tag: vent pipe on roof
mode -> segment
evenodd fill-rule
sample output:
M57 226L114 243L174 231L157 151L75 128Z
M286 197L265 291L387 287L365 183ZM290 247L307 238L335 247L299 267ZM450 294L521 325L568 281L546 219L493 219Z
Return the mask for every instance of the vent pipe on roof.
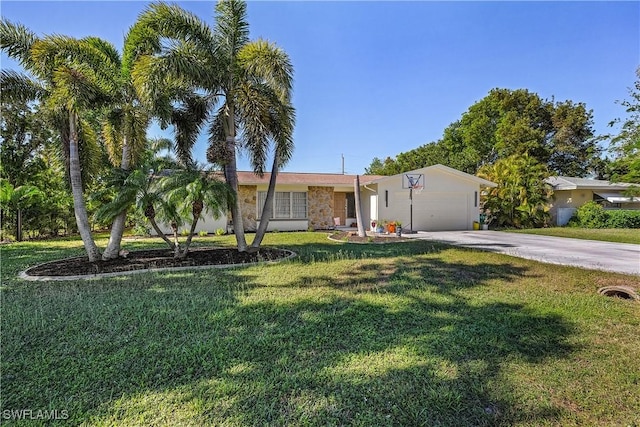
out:
M344 155L345 154L341 153L342 165L342 172L343 176L345 174L344 161Z

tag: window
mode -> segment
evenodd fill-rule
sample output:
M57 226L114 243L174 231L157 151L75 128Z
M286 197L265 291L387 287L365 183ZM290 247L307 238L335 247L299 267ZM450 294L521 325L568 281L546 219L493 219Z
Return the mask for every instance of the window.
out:
M278 219L307 219L307 192L275 192L273 203L273 218ZM266 197L267 192L259 191L257 199L258 207L257 211L259 219L262 215L262 210Z

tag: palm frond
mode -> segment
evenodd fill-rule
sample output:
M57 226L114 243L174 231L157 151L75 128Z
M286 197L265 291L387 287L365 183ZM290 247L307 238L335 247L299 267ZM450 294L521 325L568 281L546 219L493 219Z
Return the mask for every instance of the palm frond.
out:
M274 142L276 146L276 152L279 167L284 166L291 157L293 150L293 141L292 137L295 118L295 109L288 103L282 103L277 95L267 85L244 83L237 92L237 104L238 114L241 118L242 130L243 148L247 150L255 173L261 175L264 171L270 142Z
M224 128L224 116L219 111L210 122L208 132L208 146L206 154L207 161L218 166L223 166L228 163L233 153L229 153L227 147L226 136Z
M51 81L56 78L56 72L59 72L61 67L76 70L76 74L84 74L86 81L90 80L93 87L105 94L113 94L117 92L119 75L118 61L112 62L112 56L117 55L117 51L106 42L93 37L80 40L65 36L55 35L46 37L33 44L32 55L40 75L46 76L46 81Z
M216 13L215 40L217 46L226 62L233 62L241 48L249 41L249 25L246 18L246 2L235 0L226 0L218 2L215 8Z
M89 122L85 119L81 119L78 124L79 148L79 153L81 166L82 180L83 184L86 185L91 182L101 169L102 165L102 152L98 143L98 136Z
M42 99L46 96L47 92L45 87L38 81L25 74L20 73L13 70L2 70L0 73L0 86L2 89L0 93L2 102L11 101L17 101L28 102Z
M86 43L86 45L94 50L90 55L95 59L103 59L105 64L113 70L120 70L122 67L122 63L120 54L113 44L98 37L90 36L92 37L87 37L80 40L81 43ZM87 58L91 60L91 57Z
M150 22L145 19L148 17L152 23L152 27L163 37L177 39L194 40L198 45L213 47L213 35L209 26L196 15L183 9L176 5L171 5L164 3L154 3L147 8L148 14L143 14L140 19L141 22Z
M27 71L34 71L34 64L31 55L31 48L38 38L34 33L21 24L15 24L3 18L0 22L0 48L11 58L17 60Z
M281 49L274 44L264 40L261 39L248 43L238 52L238 61L240 66L243 71L245 79L249 79L267 85L273 92L277 94L281 102L290 102L292 88L293 86L293 67L287 54Z
M251 85L246 83L236 89L236 106L238 115L241 119L242 127L241 137L243 142L242 147L248 152L253 170L258 176L262 176L265 170L268 152L271 123L270 122L271 117L269 111L271 104L268 92L265 87L257 85Z
M176 141L175 145L177 157L183 164L187 166L191 164L191 151L196 141L202 127L208 116L208 104L205 98L193 94L183 100L183 105L179 108L175 108L171 120L176 130Z

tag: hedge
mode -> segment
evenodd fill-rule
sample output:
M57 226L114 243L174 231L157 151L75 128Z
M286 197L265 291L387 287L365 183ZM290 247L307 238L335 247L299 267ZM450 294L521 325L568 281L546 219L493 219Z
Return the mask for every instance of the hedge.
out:
M571 226L589 228L640 228L640 210L606 210L600 205L595 202L591 201L579 207L568 224Z

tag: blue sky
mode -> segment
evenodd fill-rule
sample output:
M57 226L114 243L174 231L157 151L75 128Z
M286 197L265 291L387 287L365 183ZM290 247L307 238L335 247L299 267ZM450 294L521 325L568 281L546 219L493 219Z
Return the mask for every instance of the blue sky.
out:
M394 156L441 137L444 129L493 88L528 89L544 98L585 103L594 113L595 133L609 133L608 122L625 114L616 100L626 99L640 61L640 2L365 2L280 2L254 1L247 5L252 38L262 37L276 43L289 54L295 69L294 104L297 110L294 157L285 170L300 172L341 172L341 155L344 153L346 173L362 173L374 157ZM2 17L22 24L39 34L57 33L78 37L97 35L121 48L125 34L148 2L11 1L3 0L0 5ZM213 3L209 1L188 1L177 3L213 24ZM194 149L196 157L203 161L206 144L204 135ZM2 68L16 67L3 55ZM239 168L249 170L248 161L240 158Z

